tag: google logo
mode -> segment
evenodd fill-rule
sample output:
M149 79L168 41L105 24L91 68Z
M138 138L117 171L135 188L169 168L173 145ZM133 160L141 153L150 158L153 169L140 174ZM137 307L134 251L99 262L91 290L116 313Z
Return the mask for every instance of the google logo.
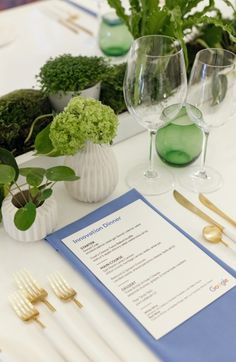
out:
M214 285L211 285L209 288L209 289L211 292L215 292L216 291L222 287L226 286L229 281L226 277L225 279L223 279L218 283Z

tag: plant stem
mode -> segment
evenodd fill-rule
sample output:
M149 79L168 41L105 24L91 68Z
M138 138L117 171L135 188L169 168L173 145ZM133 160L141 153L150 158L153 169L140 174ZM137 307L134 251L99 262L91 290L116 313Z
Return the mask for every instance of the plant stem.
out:
M24 198L25 203L29 202L28 201L24 194L24 193L21 189L19 185L18 185L16 181L15 184L17 188L22 195L23 200Z
M50 189L52 189L54 185L55 185L57 181L53 181L55 182L52 182L51 186L50 184Z
M10 187L8 187L7 190L10 194L12 197L13 199L15 196L15 195L12 191ZM21 204L19 200L17 200L17 202L22 208L24 205L22 203Z
M28 142L32 135L35 124L40 120L48 117L53 117L53 115L51 112L50 114L46 114L38 116L33 122L31 126L27 137L24 142L25 145Z
M153 178L157 177L157 172L154 167L154 149L155 149L154 145L156 132L151 130L149 130L150 139L149 150L149 163L148 168L145 172L144 175L148 178Z
M11 187L11 191L14 191L20 187L22 187L28 184L26 183L28 182L26 182L22 184L17 188L18 187L12 188Z
M199 177L203 179L207 179L208 177L207 173L206 172L206 165L205 167L206 162L207 144L208 146L209 131L207 130L203 130L204 133L203 142L201 157L200 170L198 170L195 174L195 176Z

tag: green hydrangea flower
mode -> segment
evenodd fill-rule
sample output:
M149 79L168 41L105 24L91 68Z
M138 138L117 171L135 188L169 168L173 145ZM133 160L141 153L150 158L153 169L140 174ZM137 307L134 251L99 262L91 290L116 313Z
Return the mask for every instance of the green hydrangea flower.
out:
M118 119L113 110L108 106L103 105L100 101L93 99L86 99L79 96L72 98L65 110L56 116L52 122L50 129L50 138L54 148L62 155L74 155L79 149L83 148L86 142L90 141L97 144L106 144L110 143L116 134L118 123Z

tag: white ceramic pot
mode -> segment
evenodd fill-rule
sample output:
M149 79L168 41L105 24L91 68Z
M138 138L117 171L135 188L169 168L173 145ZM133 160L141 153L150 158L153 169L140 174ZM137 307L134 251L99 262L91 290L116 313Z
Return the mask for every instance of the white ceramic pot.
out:
M115 188L118 182L118 169L117 162L112 149L110 145L101 145L88 142L83 150L82 150L75 155L65 157L65 165L71 167L80 178L78 181L70 182L65 182L66 189L71 196L76 199L85 202L97 202L105 198L111 194Z
M58 94L49 96L49 99L55 111L60 112L64 110L71 98L75 95L76 95L76 92L71 92L61 93L59 92ZM100 82L95 85L89 88L83 90L79 92L79 95L85 98L90 98L99 99L100 93L101 84Z
M41 206L37 208L36 218L33 224L28 230L24 231L17 229L14 223L14 216L17 209L12 202L12 196L8 196L8 197L4 199L2 206L2 217L3 223L5 230L12 238L22 242L26 242L37 241L43 239L47 235L53 231L57 223L57 206L56 199L52 196L46 200L44 202Z

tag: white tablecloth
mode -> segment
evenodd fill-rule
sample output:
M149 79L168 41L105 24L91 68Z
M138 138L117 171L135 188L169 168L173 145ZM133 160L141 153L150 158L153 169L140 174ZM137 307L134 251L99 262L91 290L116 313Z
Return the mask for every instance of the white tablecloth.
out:
M82 302L92 304L92 312L97 319L110 335L114 346L120 353L124 361L131 362L150 362L158 360L152 353L124 322L119 317L71 265L44 241L26 244L18 242L9 238L1 225L0 230L0 284L1 288L0 309L0 346L19 362L43 361L58 362L60 358L38 327L33 323L27 325L18 319L9 304L8 296L17 289L13 278L13 273L23 268L27 268L49 292L49 298L51 302L58 305L58 309L66 311L74 323L79 326L89 335L89 331L79 318L79 311L74 308L63 305L58 302L51 291L47 278L48 274L55 271L60 271L74 288L78 291ZM35 83L35 75L48 57L66 52L74 54L99 54L96 38L92 38L82 32L76 35L40 11L47 1L34 5L29 5L13 10L2 12L0 19L7 24L11 24L12 30L15 34L15 40L4 47L0 48L0 94L19 88L32 87ZM108 201L120 195L128 190L125 180L126 173L132 166L145 160L148 152L148 138L145 132L113 146L119 164L119 182L113 194L106 200L98 204L84 204L71 199L66 192L62 184L55 187L55 194L61 207L58 222L59 228L83 216ZM211 199L224 209L227 213L236 218L235 198L236 172L236 144L235 139L236 125L234 121L213 132L210 138L207 163L222 172L225 181L223 188L216 192L211 194ZM147 198L165 214L232 267L236 267L236 254L222 245L206 244L201 235L201 230L206 223L177 204L170 193ZM65 347L69 347L69 342L56 326L53 326L54 333ZM176 188L181 191L195 203L200 205L196 194L192 194L180 189L177 183ZM39 306L42 320L49 323L49 314L44 306ZM176 176L180 176L186 169L171 169ZM42 158L31 161L34 165L42 163ZM50 6L59 1L49 0ZM155 160L159 165L161 160ZM231 240L225 239L231 245Z

